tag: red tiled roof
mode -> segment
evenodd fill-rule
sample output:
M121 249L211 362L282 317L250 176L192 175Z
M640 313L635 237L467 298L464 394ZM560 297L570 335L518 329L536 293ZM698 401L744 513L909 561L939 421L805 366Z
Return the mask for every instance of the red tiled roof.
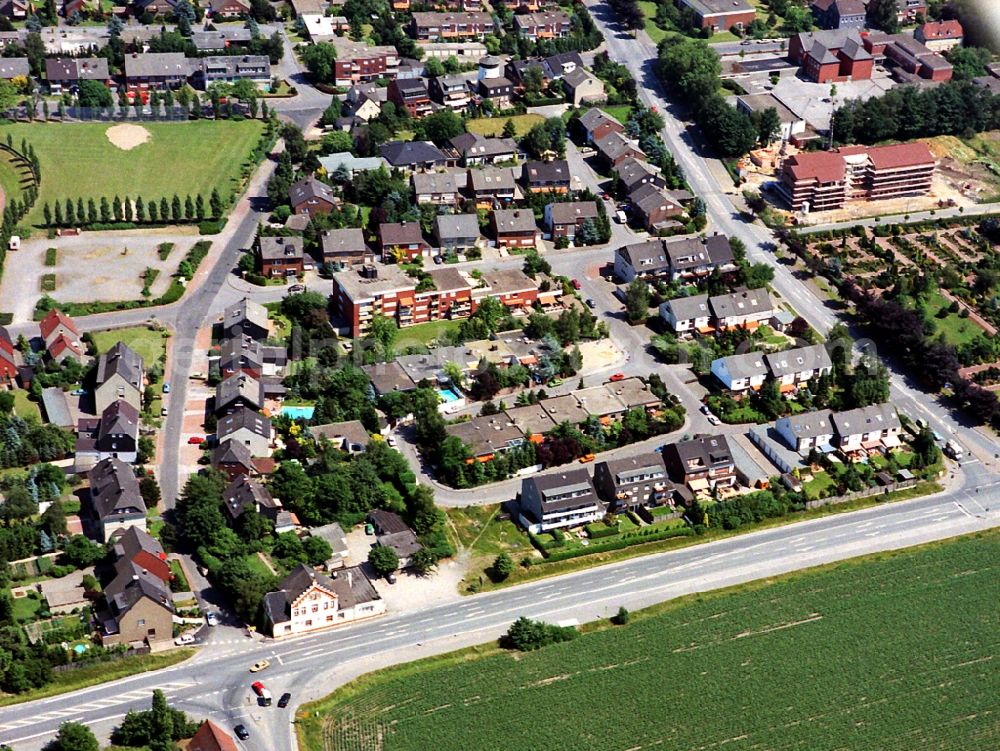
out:
M927 145L920 141L909 143L899 144L869 148L868 155L875 169L892 169L922 165L935 162L935 158Z
M52 343L48 350L51 357L56 358L65 350L69 350L78 355L83 354L80 346L74 341L70 339L64 334L60 334Z
M948 21L931 22L925 23L922 28L922 33L925 40L933 40L962 38L964 34L962 25L956 20L946 20Z
M42 320L39 325L40 332L43 340L47 340L50 334L61 324L76 335L79 336L79 332L72 320L57 309L53 308Z
M7 352L9 354L13 354L14 350L14 345L9 334L5 328L0 328L0 350Z
M784 167L796 181L812 179L816 179L822 182L834 182L845 178L845 164L841 155L828 152L799 153L785 161Z
M209 720L205 720L196 733L188 743L185 751L239 751L234 740L216 724Z

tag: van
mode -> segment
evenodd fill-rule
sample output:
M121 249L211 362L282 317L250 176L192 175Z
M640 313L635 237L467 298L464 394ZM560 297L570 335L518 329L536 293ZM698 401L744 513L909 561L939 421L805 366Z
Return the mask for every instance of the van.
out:
M954 440L948 440L944 447L944 453L956 461L961 461L964 457L964 448Z

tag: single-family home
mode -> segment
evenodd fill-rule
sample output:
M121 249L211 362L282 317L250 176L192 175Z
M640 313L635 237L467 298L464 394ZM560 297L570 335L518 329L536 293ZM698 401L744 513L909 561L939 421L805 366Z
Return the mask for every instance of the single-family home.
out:
M454 206L458 201L460 195L455 173L446 172L412 173L411 180L417 204L448 205Z
M385 613L385 604L361 567L351 567L326 576L300 563L281 581L277 590L264 595L263 609L271 636L277 638L313 632Z
M217 445L212 452L210 462L213 468L225 474L231 482L242 475L256 477L267 473L267 467L273 466L273 461L266 458L256 459L253 455L249 447L233 439L226 439Z
M447 165L449 160L434 144L428 141L412 141L408 142L394 141L382 145L380 149L381 155L390 166L411 171L424 170L433 170Z
M733 293L715 296L710 299L710 303L718 330L727 330L737 328L742 328L752 330L769 321L774 316L774 305L766 289L737 291Z
M612 171L617 175L620 194L629 195L639 188L645 185L651 185L658 188L666 188L667 183L660 170L643 159L628 157L617 164Z
M106 407L99 418L82 418L78 425L77 438L75 451L77 470L89 467L105 459L116 458L130 464L136 463L137 458L139 423L139 412L133 405L124 400L116 400Z
M289 188L289 195L290 205L294 213L310 216L321 214L327 214L337 206L338 201L331 186L311 175L296 182Z
M402 262L410 262L428 255L430 248L424 240L419 222L410 222L405 221L397 223L380 223L378 230L378 237L380 254L383 262L397 261Z
M613 132L624 133L624 127L618 120L601 109L596 107L592 107L580 117L577 122L583 133L588 144L592 144Z
M365 262L372 255L364 240L363 230L359 228L345 228L341 229L323 230L319 237L322 262L328 264L342 264L348 266Z
M416 78L406 79L396 78L389 82L388 91L388 99L401 109L406 111L411 118L421 118L431 113L433 108L426 81L422 78Z
M962 45L964 37L964 30L959 20L952 19L933 22L927 22L917 28L914 33L914 38L934 52L943 52Z
M102 645L108 647L121 645L140 646L169 643L173 636L173 620L175 613L169 584L147 570L137 569L131 561L123 558L116 562L114 579L104 587L102 601L95 610Z
M239 751L234 740L220 727L210 720L206 719L202 723L192 738L184 747L184 751Z
M63 89L78 85L81 81L88 80L97 81L107 86L112 82L107 59L102 57L96 58L67 58L49 58L45 59L46 79L50 93L57 95L62 93Z
M215 408L216 414L220 415L229 414L241 407L248 408L253 411L259 411L264 405L264 386L262 382L245 373L237 373L221 381L216 387Z
M573 201L547 204L544 209L544 220L546 228L551 234L553 240L563 237L573 241L579 229L587 222L596 223L598 216L598 209L596 201Z
M223 337L229 339L247 336L262 342L268 338L270 331L267 308L258 303L243 297L243 299L227 307L223 315Z
M15 355L15 348L9 334L5 328L0 327L0 385L9 388L15 386L18 370L17 359Z
M459 75L445 75L431 78L428 87L430 97L436 102L454 111L459 112L467 108L471 101L470 89L465 78Z
M486 209L508 205L516 198L516 182L513 170L509 168L468 169L467 190L475 202L477 207Z
M534 247L539 239L539 232L535 221L533 212L529 209L495 209L491 215L491 225L498 247L511 248L521 248Z
M64 314L58 308L52 308L39 323L39 330L49 358L60 364L66 357L71 357L83 363L85 352L76 325L70 317Z
M579 67L565 74L562 79L568 101L574 106L578 107L605 101L607 97L603 82L585 68Z
M694 492L707 492L716 487L732 487L736 481L734 461L725 435L698 435L691 439L668 444L664 447L663 456L670 478L675 482L686 485Z
M676 334L681 335L697 333L709 333L714 330L708 295L704 294L697 294L665 301L659 307L659 315Z
M141 410L144 385L144 360L133 350L122 342L118 342L99 357L95 379L94 399L96 412L101 413L116 400L125 400L137 411Z
M571 176L567 160L555 160L546 162L540 161L529 161L524 164L522 170L522 180L528 189L537 192L567 193L571 185Z
M246 406L240 405L224 416L218 418L216 432L218 443L228 440L232 440L242 444L248 448L253 456L269 456L272 433L271 421L265 416Z
M209 9L213 19L234 19L249 16L251 11L250 3L246 0L209 0Z
M247 474L237 474L223 492L223 507L228 522L233 526L247 511L264 516L272 521L276 521L283 507L279 500L274 499L267 487L259 480L251 477Z
M258 240L257 253L260 271L263 276L270 278L300 276L304 273L304 265L305 259L303 238L290 236L260 236Z
M365 521L373 526L377 545L393 549L397 554L400 569L408 568L412 562L412 558L422 547L417 538L416 534L397 513L381 509L376 509L369 512Z
M632 213L640 225L649 232L654 234L664 230L669 230L680 225L676 218L684 215L684 209L677 201L673 200L665 189L656 185L656 180L650 180L635 187L629 195Z
M518 503L520 524L533 534L539 534L553 529L579 526L598 520L605 515L605 507L598 496L587 470L583 468L574 468L558 472L525 478L522 482Z
M506 110L511 107L514 84L504 76L479 79L477 83L477 93L482 100L490 102L495 112Z
M357 454L365 452L371 440L370 434L359 420L351 420L341 422L310 426L308 430L310 435L318 445L323 441L328 441L337 449L350 454Z
M462 133L450 140L450 144L458 153L460 163L464 166L474 166L515 160L519 152L517 144L512 138L490 138L474 133Z
M453 253L465 253L478 246L482 241L477 214L462 214L456 215L442 214L435 217L433 232L435 241L442 254Z
M637 142L627 137L622 132L612 131L593 143L600 160L607 168L612 169L619 164L629 158L638 159L645 159L646 155L639 146Z
M131 466L117 458L107 458L97 463L88 473L90 502L94 517L100 530L102 541L109 541L117 530L135 526L145 531L147 509Z

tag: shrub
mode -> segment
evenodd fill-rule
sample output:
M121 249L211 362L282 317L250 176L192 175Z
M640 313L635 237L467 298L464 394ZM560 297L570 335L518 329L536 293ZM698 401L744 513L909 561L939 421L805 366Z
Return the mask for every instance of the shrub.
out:
M574 627L563 627L532 620L522 616L512 624L508 631L500 640L501 646L508 649L515 649L521 651L532 651L548 645L573 640L580 634Z
M199 233L203 235L212 235L217 234L222 231L223 223L220 221L206 220L208 221L203 221L198 224Z

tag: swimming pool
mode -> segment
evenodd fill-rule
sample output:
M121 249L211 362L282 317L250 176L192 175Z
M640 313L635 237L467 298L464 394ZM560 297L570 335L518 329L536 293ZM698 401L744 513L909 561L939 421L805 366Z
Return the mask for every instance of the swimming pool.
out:
M444 403L449 403L457 401L461 399L461 395L451 388L439 389L438 393L440 400Z
M283 406L280 411L281 414L292 419L303 419L307 420L312 418L315 410L315 406Z

